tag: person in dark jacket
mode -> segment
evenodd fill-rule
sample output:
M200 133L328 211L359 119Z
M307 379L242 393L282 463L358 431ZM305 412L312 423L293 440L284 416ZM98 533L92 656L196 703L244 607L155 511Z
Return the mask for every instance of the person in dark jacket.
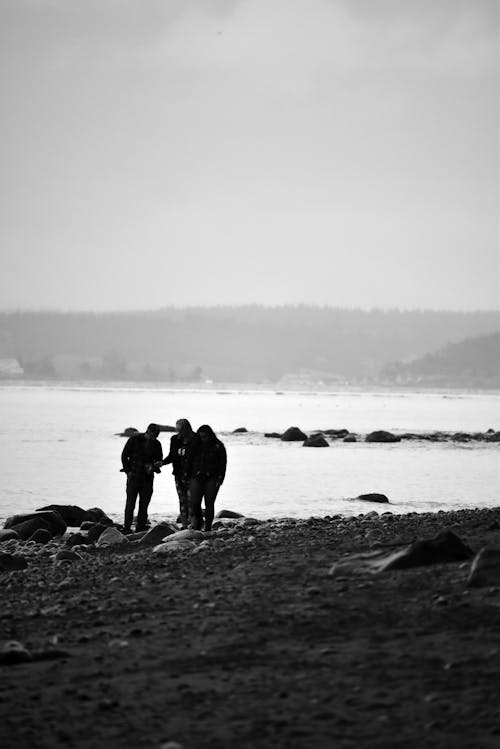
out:
M194 432L189 421L183 418L176 421L176 427L177 433L172 436L170 443L170 448L168 456L162 461L161 465L172 464L174 479L179 501L179 506L182 528L184 529L188 527L190 513L188 493L189 493L189 487L186 472L187 459L190 450L194 449L199 439L198 435Z
M201 505L203 499L205 504L205 531L211 531L214 514L214 504L219 490L224 480L226 472L227 458L226 450L222 442L218 439L210 426L204 425L197 430L199 441L188 453L186 467L186 475L189 480L189 489L191 513L191 527L200 531L203 520Z
M160 471L156 464L163 459L162 446L158 439L159 429L156 424L150 424L145 433L136 434L129 438L123 450L121 458L122 462L122 471L127 474L126 501L124 523L124 532L130 534L137 497L139 496L139 504L136 528L136 532L146 530L148 518L148 508L153 492L154 473Z

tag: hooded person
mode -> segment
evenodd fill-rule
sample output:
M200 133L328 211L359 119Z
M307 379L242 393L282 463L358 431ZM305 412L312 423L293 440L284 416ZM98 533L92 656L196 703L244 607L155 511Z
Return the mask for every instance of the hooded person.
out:
M176 434L173 435L170 441L170 448L169 453L160 465L172 464L174 480L179 501L179 509L182 527L184 529L188 527L190 513L189 506L189 483L186 474L186 469L189 452L194 449L199 439L198 435L194 432L188 419L183 418L176 421Z
M147 428L146 432L133 435L126 443L121 456L122 470L127 475L126 494L126 501L124 517L124 533L130 533L137 499L139 496L139 503L136 527L137 532L146 530L148 519L148 508L153 492L154 474L161 472L157 464L163 459L162 446L158 439L159 427L155 424L150 424Z
M219 490L225 478L227 462L227 456L225 446L217 437L209 425L202 425L197 431L198 441L188 453L186 464L186 477L189 483L189 494L192 528L200 530L203 522L202 505L203 499L205 506L205 531L210 531L213 522L215 501Z

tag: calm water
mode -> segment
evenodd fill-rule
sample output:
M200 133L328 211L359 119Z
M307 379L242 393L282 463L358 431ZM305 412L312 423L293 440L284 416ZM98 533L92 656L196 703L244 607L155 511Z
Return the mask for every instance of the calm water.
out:
M294 424L307 431L322 428L344 428L363 433L376 429L399 431L463 430L478 431L500 427L500 401L497 395L468 395L345 393L317 394L223 391L179 391L156 388L0 386L0 445L2 484L0 498L0 517L53 502L103 507L109 514L121 516L124 499L124 476L119 471L123 439L113 435L128 425L143 429L151 420L172 425L180 417L189 417L194 426L209 422L227 444L229 465L227 479L219 495L218 508L227 507L258 517L366 513L367 505L347 499L371 490L389 495L393 512L423 511L499 504L500 474L499 446L404 443L388 445L334 443L329 449L303 449L301 445L264 439L263 431L281 431ZM150 514L170 516L177 515L177 499L168 467L156 480ZM253 431L238 437L227 433L242 425ZM168 448L169 434L162 435L164 450Z

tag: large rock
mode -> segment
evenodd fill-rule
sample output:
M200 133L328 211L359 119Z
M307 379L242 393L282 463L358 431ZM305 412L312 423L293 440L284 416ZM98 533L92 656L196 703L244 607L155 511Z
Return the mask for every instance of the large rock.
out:
M168 543L169 542L162 543L153 548L153 553L161 555L169 554L174 553L180 551L191 551L197 547L197 543L195 541L188 539L184 538Z
M0 529L0 543L12 540L13 539L19 539L19 536L16 531L15 531L11 529Z
M128 539L119 531L115 528L109 527L102 532L97 541L96 544L99 547L103 547L112 546L129 543Z
M496 587L500 586L500 547L484 547L476 556L472 563L468 583L469 587L487 587L489 586Z
M323 430L323 433L328 435L334 438L342 438L346 437L349 433L349 430L345 429L326 429L328 430Z
M78 506L74 505L59 505L53 504L38 509L37 512L44 511L53 511L58 513L69 527L78 527L87 519L85 510Z
M99 539L103 532L107 530L109 526L99 523L94 523L86 528L87 533L87 537L90 543L95 543Z
M401 549L390 552L379 550L348 556L333 565L329 574L336 575L376 573L387 571L441 563L467 560L472 556L472 552L452 531L444 531L431 539L418 541Z
M378 493L369 493L360 495L355 499L362 501L380 503L389 503L389 500L386 495Z
M118 433L117 432L117 436L125 437L129 437L134 436L134 435L140 433L138 432L140 431L133 427L126 427L122 432Z
M12 554L4 552L0 552L0 571L12 571L23 570L28 566L27 561L25 557L19 554Z
M343 442L346 443L356 443L357 441L357 437L355 434L349 433L343 438Z
M89 540L88 535L78 532L70 535L66 538L65 545L66 547L71 548L75 546L86 545L90 545L92 542ZM105 529L103 526L103 530Z
M248 431L248 429L244 427L240 427L235 429L234 429L232 433L235 434L240 434L247 433Z
M67 528L66 524L62 517L56 512L52 511L42 511L38 512L14 515L10 517L5 521L4 528L15 530L23 540L28 540L37 529L43 528L51 532L52 536L59 536L64 534Z
M401 442L401 437L387 431L382 430L378 430L370 433L366 435L365 441L367 442L390 443Z
M297 427L289 427L281 436L281 441L303 441L307 439L307 435L303 432Z
M199 543L204 540L205 537L203 532L201 531L190 529L184 529L169 535L165 539L165 543L174 543L180 540L188 540L196 542L194 543Z
M328 441L321 435L312 435L303 441L303 447L329 447Z
M236 519L244 517L242 514L231 510L220 510L215 516L216 519L220 519L227 518Z
M108 526L112 526L113 522L101 508L96 507L85 511L85 515L84 522L89 521L95 523L99 523Z
M178 532L178 528L174 524L167 522L161 522L149 529L145 535L140 540L141 545L150 546L155 546L162 542L166 537Z
M38 544L45 544L52 540L52 534L47 530L43 528L38 528L28 540L34 542Z

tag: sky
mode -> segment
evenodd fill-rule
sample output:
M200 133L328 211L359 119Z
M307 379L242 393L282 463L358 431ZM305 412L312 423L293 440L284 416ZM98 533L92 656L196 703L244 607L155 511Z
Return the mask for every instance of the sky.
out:
M456 309L492 309L500 302L499 157L499 6L496 0L175 0L0 0L0 308L5 309L151 309L170 305L306 303L339 306Z

